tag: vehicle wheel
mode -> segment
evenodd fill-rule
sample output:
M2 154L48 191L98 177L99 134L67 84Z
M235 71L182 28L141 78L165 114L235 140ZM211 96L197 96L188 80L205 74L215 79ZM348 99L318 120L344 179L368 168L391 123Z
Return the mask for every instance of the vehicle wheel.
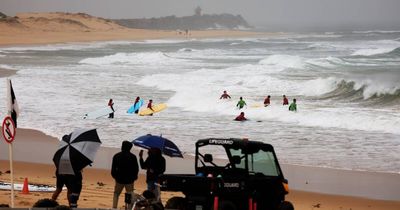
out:
M175 196L175 197L170 198L166 203L165 208L168 209L174 209L185 210L186 206L186 199L182 197Z
M237 210L237 209L234 203L233 203L229 201L222 201L219 203L218 210Z
M292 203L288 201L284 201L279 205L278 210L294 210L294 207Z

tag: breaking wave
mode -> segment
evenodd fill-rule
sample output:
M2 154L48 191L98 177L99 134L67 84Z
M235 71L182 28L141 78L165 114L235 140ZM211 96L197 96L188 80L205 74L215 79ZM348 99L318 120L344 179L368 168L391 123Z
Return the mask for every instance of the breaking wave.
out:
M356 56L365 56L382 55L400 55L400 47L394 46L396 47L389 47L377 48L365 49L361 49L356 51L351 55Z
M400 86L385 86L381 84L374 84L371 82L363 81L365 82L359 82L342 80L338 83L336 88L332 91L322 95L320 98L323 99L333 99L344 100L352 102L358 102L362 101L364 102L368 102L372 105L376 104L381 105L394 105L400 102Z
M111 55L101 57L89 58L84 59L78 62L81 64L100 65L126 64L137 65L156 65L168 63L175 63L180 62L181 59L173 58L161 52L144 52L140 53L118 53Z

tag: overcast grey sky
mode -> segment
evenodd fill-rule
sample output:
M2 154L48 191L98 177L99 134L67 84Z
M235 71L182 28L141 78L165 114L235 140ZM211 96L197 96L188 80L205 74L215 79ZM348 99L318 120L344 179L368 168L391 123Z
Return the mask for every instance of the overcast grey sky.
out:
M147 18L173 15L180 16L193 15L195 7L199 6L203 9L203 13L210 14L230 13L236 15L241 14L252 26L265 26L273 30L288 30L311 29L322 28L328 30L332 30L340 28L353 29L363 29L367 30L378 29L400 29L400 0L0 0L0 12L13 16L19 12L52 12L56 11L69 12L82 12L97 16L108 18Z

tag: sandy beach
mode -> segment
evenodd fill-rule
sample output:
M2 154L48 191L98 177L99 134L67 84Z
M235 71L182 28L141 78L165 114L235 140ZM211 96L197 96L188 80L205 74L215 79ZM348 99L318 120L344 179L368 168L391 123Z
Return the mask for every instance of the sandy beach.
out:
M354 210L396 210L400 209L400 174L378 173L341 170L322 168L287 165L282 166L285 175L288 180L291 191L287 198L299 210L321 209ZM122 40L134 40L171 38L175 39L250 36L257 36L258 33L246 31L227 31L223 30L191 31L190 36L179 35L176 31L161 31L134 29L128 29L102 19L79 15L56 13L31 14L19 14L19 23L11 22L0 22L0 45L5 46L47 44L54 43ZM47 135L38 130L24 129L18 129L16 139L13 144L14 160L14 175L16 183L23 183L24 179L28 178L30 184L38 184L55 185L55 168L52 162L52 157L58 146L58 139ZM120 150L102 147L97 154L93 167L87 167L83 173L83 189L79 202L79 207L111 208L114 182L110 174L112 156ZM182 159L167 158L167 173L193 173L193 161L189 156ZM51 197L51 192L30 192L30 194L21 194L17 192L15 198L15 207L31 207L38 199ZM0 181L8 182L10 178L7 172L9 168L8 155L8 146L1 136L0 145ZM139 178L135 183L135 193L142 193L146 187L143 169ZM0 204L10 204L10 191L0 189ZM5 69L0 69L0 77L10 77L17 71ZM83 23L86 27L75 24L60 22L60 18L67 18ZM66 205L65 191L59 197L59 203ZM163 192L162 197L164 202L174 194ZM124 196L120 195L119 207L122 208ZM138 154L138 148L132 148L132 152ZM64 24L64 28L60 31L60 25Z
M124 40L173 39L211 38L224 37L236 37L255 36L261 34L256 32L235 30L213 30L191 31L188 35L184 34L179 34L179 32L174 30L147 30L126 28L115 23L114 22L80 13L75 14L67 13L17 13L18 23L13 20L7 21L0 21L0 45L43 44L74 42L86 42L101 41Z
M300 210L319 209L348 209L395 210L400 208L400 203L399 199L371 199L352 196L334 195L331 193L321 193L309 192L312 187L316 191L320 185L320 190L324 188L324 185L330 185L330 189L334 192L347 187L342 183L347 183L346 178L341 179L343 173L338 172L334 173L328 170L322 169L314 169L306 167L299 167L284 165L283 169L290 183L297 183L297 185L303 181L301 177L294 174L312 170L313 176L306 175L310 185L315 182L314 186L303 190L294 190L295 187L290 185L292 189L287 197L288 200L294 203L296 209ZM58 139L47 135L39 131L27 129L18 129L16 138L13 144L14 162L14 175L15 183L23 183L24 179L28 178L29 184L43 184L55 186L55 178L54 174L55 168L51 160L54 153L58 146ZM111 157L119 150L115 148L101 148L97 154L94 162L93 167L88 167L83 170L83 190L79 202L79 206L83 208L95 207L98 208L111 208L114 182L110 174ZM167 158L167 173L181 173L194 171L191 158L187 156L185 159L173 158ZM41 198L51 198L51 192L30 192L30 194L20 194L20 192L16 192L15 203L15 207L31 207L35 201ZM3 139L0 144L0 181L8 182L11 176L5 172L9 170L8 151L8 147ZM376 179L380 177L387 179L393 186L384 193L396 193L398 197L398 175L392 181L389 174L376 174L372 176ZM145 182L144 171L141 169L139 178L135 183L135 193L142 193L145 189ZM10 204L10 191L0 190L0 203ZM353 179L348 181L354 182L356 179L363 180L366 176L362 173L352 172L348 172ZM161 192L164 203L170 197L177 194L165 192ZM57 201L61 204L67 204L64 190ZM354 189L361 191L368 186L361 185ZM131 150L137 155L140 148L135 147ZM324 183L324 178L328 178L334 184ZM122 208L123 200L123 196L120 197L119 207ZM378 182L377 184L389 187L388 183ZM101 186L97 183L105 183Z

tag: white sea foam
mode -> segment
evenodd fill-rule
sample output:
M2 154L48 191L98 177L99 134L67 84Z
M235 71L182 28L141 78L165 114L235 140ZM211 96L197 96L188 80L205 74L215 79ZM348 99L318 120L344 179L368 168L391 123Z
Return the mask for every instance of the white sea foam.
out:
M176 58L172 58L166 54L161 52L147 52L149 53L143 52L145 53L118 53L102 57L86 58L78 62L82 64L101 65L123 64L140 65L156 65L169 63L173 63L182 62Z
M338 79L333 77L328 77L330 78L319 78L312 80L308 80L300 83L303 87L304 88L299 89L298 94L308 96L316 96L324 94L329 92L333 90L337 87L338 81Z
M358 34L362 34L375 33L400 33L400 31L392 30L370 30L368 31L353 31L352 33Z
M8 47L0 48L3 52L12 52L31 51L49 51L70 50L77 50L77 51L86 49L90 49L101 48L114 43L118 43L123 44L123 42L94 42L89 44L87 43L80 43L60 44L55 44L43 45L33 46L13 47Z
M171 44L180 43L184 43L192 41L194 41L197 39L155 39L153 40L145 40L142 42L140 43L149 44Z
M260 61L259 60L259 64L266 65L271 65L279 67L290 68L303 68L305 65L304 61L300 56L284 55L272 55L268 57Z
M266 52L266 50L257 48L250 51L246 49L240 50L235 50L234 54L231 50L218 49L214 49L214 48L202 50L192 49L189 50L185 48L184 49L180 49L177 53L168 53L169 56L176 58L199 59L211 59L215 60L220 59L233 59L237 60L256 59L260 59L263 57L257 54L262 54Z
M387 94L392 94L396 93L396 91L400 90L400 85L393 82L394 83L381 83L376 81L378 80L366 79L355 79L354 82L355 82L354 89L358 90L359 89L364 88L363 92L363 96L365 100L375 95L379 96Z
M380 93L391 93L397 86L399 80L395 78L397 69L393 68L398 61L390 55L390 66L386 57L350 56L353 52L363 49L381 48L396 43L392 40L382 41L354 40L354 35L348 39L333 39L322 37L302 36L307 40L300 40L301 36L285 36L279 37L229 39L187 40L178 44L174 41L126 42L114 43L105 47L83 50L78 53L65 52L60 50L51 53L15 51L7 55L7 65L21 70L13 78L13 86L21 111L18 124L24 128L40 129L51 135L60 137L78 127L97 127L104 146L119 147L122 139L130 140L146 133L161 133L176 142L184 152L192 153L193 140L210 136L236 137L244 136L273 143L288 164L301 163L316 166L387 171L400 171L399 166L393 166L392 161L400 161L393 149L398 146L399 134L399 120L398 105L390 105L386 107L360 106L359 102L325 99L317 96L337 89L337 84L343 80L355 83L355 89L363 87L365 98ZM125 113L136 96L140 96L145 100L152 98L156 103L166 102L169 108L151 117L141 117ZM109 97L115 100L116 118L111 120L106 117L94 120L82 120L83 114L106 106ZM248 105L244 110L250 122L238 123L231 120L241 111L235 108L239 96L243 96ZM298 101L298 113L289 112L281 103L283 93L291 100L295 97ZM261 105L266 95L272 95L272 105L266 108ZM223 90L227 90L233 99L227 100L218 99ZM0 78L0 89L5 89L5 78ZM372 68L358 65L363 63L377 65ZM377 79L374 75L383 73L388 76ZM28 56L36 57L39 59L20 59ZM5 110L5 104L0 103L0 110ZM230 45L230 43L241 43L240 47ZM5 95L0 93L0 101L5 99ZM306 49L315 43L315 49ZM48 63L49 58L58 58Z
M362 49L355 51L352 55L370 56L375 55L384 54L392 51L398 47L396 46L394 47L388 47L378 48Z
M354 51L352 55L370 56L375 55L387 53L392 51L399 47L400 47L400 43L399 41L391 40L380 40L376 41L369 41L364 43L360 43L359 45L353 47L353 51Z
M182 48L177 51L179 52L191 52L196 51L194 49L190 48Z
M1 64L0 63L0 68L7 69L13 69L13 67L9 65Z
M341 59L334 57L328 57L326 58L320 58L314 59L310 59L306 62L309 64L326 68L333 68L338 66L339 65L343 65L344 63L345 62Z
M236 101L235 99L222 102L219 98L220 92L216 91L228 87L233 92L241 90L247 92L252 90L264 82L264 80L254 78L248 82L241 81L241 87L236 89L228 84L220 84L220 87L216 86L217 81L222 81L222 78L210 77L211 72L203 72L206 76L202 76L201 72L193 72L185 74L162 74L145 77L137 83L141 85L152 86L162 90L172 90L176 92L168 101L168 105L179 107L186 111L205 112L222 115L232 115L238 111L235 109ZM340 128L344 129L386 132L400 134L400 131L397 129L400 124L400 119L394 119L393 116L387 117L382 117L379 113L375 112L370 114L358 115L359 110L348 108L312 108L313 104L305 104L298 98L299 113L294 113L288 112L286 107L280 106L276 103L266 109L252 108L251 104L259 104L262 102L255 100L259 97L249 97L243 96L249 105L245 111L248 118L262 120L274 120L297 124L305 126L332 128ZM335 78L328 78L326 79L317 79L297 84L300 92L297 94L312 95L318 95L333 90L336 86L337 82ZM267 83L279 84L283 82L270 77ZM239 77L231 82L239 82ZM236 99L241 95L231 95ZM260 92L266 87L257 89ZM172 81L180 81L178 84Z

